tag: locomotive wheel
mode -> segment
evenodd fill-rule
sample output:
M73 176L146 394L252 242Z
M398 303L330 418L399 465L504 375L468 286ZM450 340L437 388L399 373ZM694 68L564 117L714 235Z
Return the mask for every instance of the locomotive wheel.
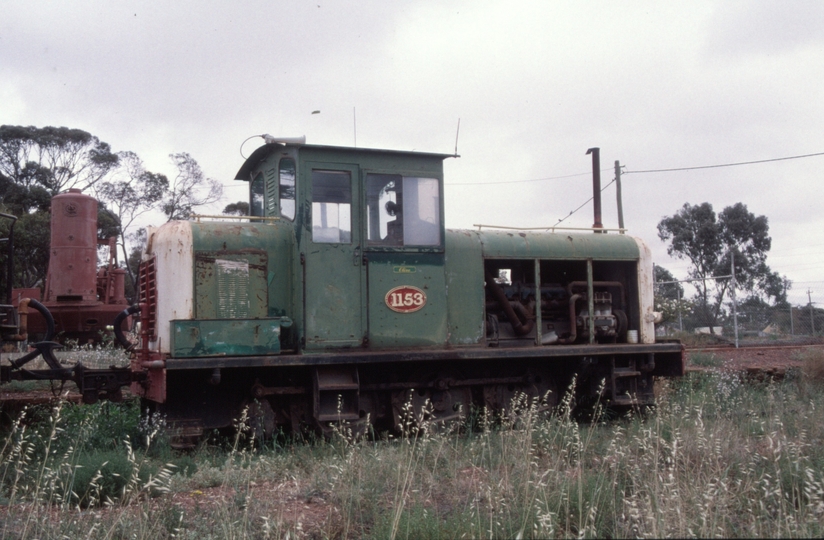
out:
M368 417L364 417L357 420L351 421L346 420L330 422L321 422L315 421L316 427L323 437L328 440L336 439L342 439L348 442L354 442L362 438L369 432L370 422Z
M392 406L394 426L396 430L402 433L407 433L411 428L424 429L436 427L449 429L460 424L469 413L472 403L472 397L471 388L467 386L451 386L456 381L460 381L460 377L442 373L427 377L421 379L421 388L392 393Z
M554 378L547 372L543 371L536 374L529 374L527 378L531 381L526 384L509 384L489 385L484 387L484 403L490 413L502 419L514 420L533 410L541 414L550 413L558 403L559 398Z
M248 410L247 414L248 416L247 424L249 429L253 432L256 439L260 441L271 438L275 431L276 425L276 415L268 399L261 399L247 404Z

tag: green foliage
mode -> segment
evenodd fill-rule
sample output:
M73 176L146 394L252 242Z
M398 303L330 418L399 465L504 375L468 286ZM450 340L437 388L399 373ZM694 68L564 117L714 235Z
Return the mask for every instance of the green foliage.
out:
M136 481L142 484L147 483L152 476L158 474L157 464L145 462L136 467L133 459L125 452L108 450L80 454L73 468L66 471L65 477L56 482L53 496L59 500L65 500L82 507L86 507L117 500L124 494L129 484Z
M195 159L185 152L169 155L178 172L171 182L165 175L147 171L139 157L133 152L112 152L108 144L83 130L64 128L2 125L0 129L0 212L14 214L17 218L14 287L44 286L48 265L50 230L49 210L51 197L70 188L78 188L99 200L98 222L100 239L117 237L123 250L123 261L129 261L127 243L140 243L140 238L132 228L139 217L152 210L162 210L170 219L188 219L198 207L217 201L223 195L219 181L206 177ZM136 279L132 266L126 264L131 290ZM0 223L0 235L8 236L9 223L4 219ZM5 264L6 254L1 253L0 264Z
M48 212L39 211L20 215L14 229L14 286L24 287L44 286L46 271L48 266L50 242L50 217ZM0 265L5 270L7 262L7 254L5 250L0 256ZM8 228L4 227L1 233L4 237L8 237ZM4 221L0 227L7 226L8 222ZM5 271L1 273L5 284Z
M689 355L690 364L693 365L703 367L710 367L714 368L722 366L724 362L724 359L712 353L696 353L694 352Z
M237 202L228 204L223 210L222 213L228 215L249 216L249 203L246 201L239 201Z
M659 265L654 265L654 271L655 295L663 298L673 300L684 297L684 290L682 284L676 282L678 281L670 271Z
M34 437L30 442L32 455L41 458L49 452L55 454L78 451L82 452L111 451L119 449L126 438L139 443L143 438L140 423L139 400L129 400L118 404L106 401L99 402L93 405L66 403L60 407L60 432L68 435L49 440L48 433L53 427L51 420L54 410L51 405L39 405L31 407L27 413L30 429Z
M111 151L109 145L83 130L63 127L52 127L16 126L2 125L0 129L0 173L18 185L28 189L37 186L45 188L51 196L73 187L84 189L91 187L105 177L119 165L119 157Z
M684 315L689 313L691 306L691 302L684 299L684 290L682 284L677 282L676 278L665 268L655 264L654 269L654 311L658 312L662 314L662 323L668 326L671 326L679 321L679 316L683 318Z
M147 432L139 428L136 402L132 403L82 407L61 403L50 409L46 407L35 407L24 412L14 423L0 446L0 488L10 503L53 504L65 509L116 503L125 504L143 495L155 496L167 492L174 466L151 461L133 450L130 435L142 440L146 449L150 447L158 431Z
M49 212L51 197L69 188L89 189L108 177L119 165L119 157L111 151L109 145L84 131L62 127L32 127L2 125L0 131L0 210L19 217L15 228L14 287L44 286L49 258L50 224ZM105 211L105 206L99 215L102 237L116 235L120 225L116 218ZM8 238L10 222L4 220L0 225L0 235ZM5 268L7 255L4 251L0 257L0 262Z
M770 269L765 260L771 247L768 221L765 216L754 216L742 202L726 208L717 216L710 203L691 205L687 202L675 215L662 219L658 225L659 239L669 243L668 253L676 258L688 260L691 264L690 277L700 281L695 282L698 291L696 308L705 319L707 326L716 326L722 311L725 299L730 293L730 279L714 280L714 276L729 275L733 256L735 264L735 278L737 287L752 294L763 294L779 303L785 302L789 282Z

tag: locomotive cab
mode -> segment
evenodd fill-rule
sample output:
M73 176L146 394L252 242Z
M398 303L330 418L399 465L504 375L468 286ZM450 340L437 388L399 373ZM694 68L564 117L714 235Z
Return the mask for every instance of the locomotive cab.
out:
M293 297L282 309L293 316L300 349L306 353L352 348L380 349L407 346L443 346L446 341L446 286L444 276L443 177L442 161L447 155L301 145L266 144L251 155L236 177L250 182L250 208L264 217L277 218L279 224L287 223L294 233L292 265Z

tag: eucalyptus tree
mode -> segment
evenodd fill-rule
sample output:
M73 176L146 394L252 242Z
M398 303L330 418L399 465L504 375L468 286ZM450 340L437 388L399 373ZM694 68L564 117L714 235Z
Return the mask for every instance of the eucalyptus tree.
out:
M690 264L689 275L693 280L697 290L696 309L703 312L710 327L717 325L722 314L725 300L730 295L732 280L713 278L730 275L733 257L734 261L736 288L752 294L763 295L778 302L783 301L785 293L782 278L770 269L765 260L772 243L767 216L755 216L740 202L725 208L717 216L711 204L706 202L698 205L685 204L677 213L661 220L658 225L658 237L668 244L668 253L675 258L688 260Z

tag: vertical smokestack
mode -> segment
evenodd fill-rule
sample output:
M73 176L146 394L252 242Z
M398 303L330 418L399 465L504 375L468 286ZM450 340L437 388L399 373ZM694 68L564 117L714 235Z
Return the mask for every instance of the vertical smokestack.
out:
M587 150L586 154L592 154L593 194L594 220L593 228L598 229L603 228L601 214L601 193L600 170L600 148L596 147Z

